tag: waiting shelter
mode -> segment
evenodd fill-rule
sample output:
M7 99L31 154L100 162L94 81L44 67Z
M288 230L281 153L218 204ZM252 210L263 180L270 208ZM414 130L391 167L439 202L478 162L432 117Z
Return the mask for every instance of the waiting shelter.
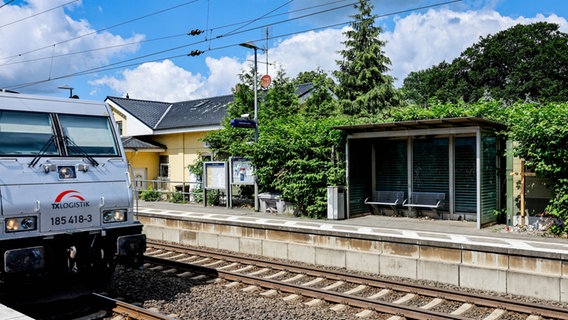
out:
M495 212L500 209L504 201L505 162L504 153L504 141L498 133L506 129L504 125L481 118L470 117L427 120L408 121L374 124L369 124L335 127L347 133L347 173L346 216L351 217L368 213L374 210L387 210L399 215L414 216L422 215L445 219L476 221L478 228L495 223L497 218Z

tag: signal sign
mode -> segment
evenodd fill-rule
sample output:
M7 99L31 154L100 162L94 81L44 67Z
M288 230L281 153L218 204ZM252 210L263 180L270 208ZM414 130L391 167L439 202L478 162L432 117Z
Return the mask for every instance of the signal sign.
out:
M254 120L242 119L234 119L230 121L230 123L231 127L236 128L254 128L256 127L256 123Z

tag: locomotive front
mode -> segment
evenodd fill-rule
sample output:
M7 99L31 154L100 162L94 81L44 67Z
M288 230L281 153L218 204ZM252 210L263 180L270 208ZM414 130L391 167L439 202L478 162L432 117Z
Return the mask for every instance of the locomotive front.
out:
M0 275L3 282L26 279L35 282L44 279L67 279L91 282L97 284L111 276L117 263L139 265L146 247L146 240L142 232L142 225L134 215L132 203L133 195L128 166L121 143L117 136L111 112L108 106L103 103L83 101L74 99L58 99L12 94L0 94L0 208L1 212L0 229Z

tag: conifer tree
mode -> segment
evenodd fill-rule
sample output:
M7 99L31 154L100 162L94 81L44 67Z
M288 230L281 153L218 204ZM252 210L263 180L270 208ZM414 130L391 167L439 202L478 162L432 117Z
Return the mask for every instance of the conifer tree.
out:
M383 32L381 27L375 26L376 15L372 14L373 5L368 0L361 0L354 7L360 11L352 16L353 20L350 24L351 28L344 33L347 38L343 43L346 48L339 52L344 59L336 61L339 68L334 74L339 83L336 92L339 98L344 100L342 103L344 114L356 114L375 113L379 110L399 104L398 95L393 85L393 78L387 74L391 61L385 54L383 50L386 42L379 39L379 35Z

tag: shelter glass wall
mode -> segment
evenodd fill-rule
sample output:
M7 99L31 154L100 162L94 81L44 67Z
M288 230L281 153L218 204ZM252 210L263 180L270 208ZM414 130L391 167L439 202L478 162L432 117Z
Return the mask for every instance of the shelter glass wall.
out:
M366 213L368 212L368 207L364 204L364 200L371 194L372 186L372 147L367 140L354 140L349 142L348 149L349 159L356 159L356 161L348 161L349 200L348 207L349 215L354 215Z
M455 157L454 156L455 184L454 191L455 199L455 212L473 213L477 212L477 181L476 158L476 136L472 137L456 137L454 141Z
M407 161L408 157L407 152L407 139L400 139L396 140L379 140L374 144L375 154L375 191L396 191L407 192L408 188L408 176Z
M441 138L427 137L429 138L413 139L412 172L412 192L426 192L445 193L448 200L449 194L449 147L448 138ZM444 207L439 209L446 209L449 203L446 201Z
M498 139L492 134L483 133L481 139L481 199L480 203L481 209L481 219L479 222L481 226L495 222L496 218L494 211L498 206L499 182L499 168L497 160L498 148Z

